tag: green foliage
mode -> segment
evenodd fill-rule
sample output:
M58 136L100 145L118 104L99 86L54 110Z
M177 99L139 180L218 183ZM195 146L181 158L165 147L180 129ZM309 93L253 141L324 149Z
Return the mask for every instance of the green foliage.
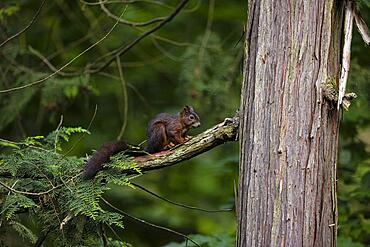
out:
M32 243L30 232L19 225L22 224L38 237L40 226L53 229L47 246L67 246L78 242L75 246L104 246L98 238L98 224L106 219L113 225L122 224L120 217L101 210L99 200L103 190L127 210L138 216L176 228L201 233L204 237L222 231L235 232L235 218L227 214L210 215L173 207L148 198L136 190L131 190L130 179L118 171L133 164L124 160L124 153L120 154L92 181L86 183L78 177L85 159L70 156L69 148L73 147L73 154L81 157L106 141L115 139L123 120L128 120L124 138L138 144L144 139L146 124L150 117L159 112L176 112L185 104L193 105L201 117L203 130L227 116L232 115L239 106L243 33L247 3L239 0L216 0L213 18L209 18L209 5L208 1L190 0L185 9L168 24L142 41L121 57L124 78L127 83L127 102L123 100L121 83L115 63L98 73L87 76L82 72L97 60L102 62L110 52L131 41L150 27L131 28L119 24L107 38L58 74L41 83L22 90L0 95L0 173L7 173L8 178L0 180L16 190L41 193L60 185L49 193L38 196L21 195L32 200L37 206L24 208L15 203L8 206L11 219L6 220L4 211L1 230L7 225ZM46 4L34 24L25 32L0 49L0 89L24 85L54 73L29 47L47 59L55 68L59 68L102 37L114 22L101 9L99 5L90 5L77 1L56 0ZM344 116L341 126L340 153L338 173L339 234L338 245L350 246L360 242L365 246L369 241L369 201L368 197L369 137L370 116L368 110L370 106L369 87L369 52L354 28L351 56L352 60L347 92L354 91L358 96ZM227 144L189 161L186 165L147 174L139 178L140 182L171 199L212 208L233 205L233 180L237 178L238 150L237 145ZM26 26L40 5L40 1L2 0L0 4L0 43ZM123 18L134 21L145 21L155 17L166 16L174 7L175 1L131 1ZM171 238L167 235L149 229L142 238L142 225L132 224L125 232L125 237L140 247L158 246ZM58 123L61 114L67 126L86 126L96 104L99 108L91 128L94 135L87 136L75 145L73 137L61 128L46 136ZM366 22L370 23L370 1L358 0L357 5ZM115 14L120 14L122 3L108 1L105 6ZM18 195L1 188L0 202L2 211L8 195ZM61 235L56 225L70 214L75 217L65 225ZM39 224L35 227L23 221L20 213L26 210L25 214ZM121 241L110 240L111 234L107 246L129 246ZM74 227L88 217L80 234ZM0 233L0 246L5 236L13 237L11 229L5 234ZM128 109L127 115L117 109L120 104ZM78 76L62 76L63 72L77 72ZM95 220L86 216L94 214ZM11 208L18 208L12 215ZM81 136L87 133L76 131ZM24 140L14 142L8 140Z
M1 209L0 214L3 221L14 229L23 237L32 243L36 241L36 233L23 224L19 215L24 212L31 214L43 223L39 226L43 229L54 229L50 234L62 242L68 240L68 245L73 246L83 240L94 238L96 244L96 232L100 224L104 224L124 228L122 220L123 216L117 213L108 211L102 208L100 201L105 191L109 190L112 183L124 186L130 186L129 178L123 174L120 175L117 171L131 169L139 171L134 163L120 153L109 165L115 172L108 170L100 173L93 180L84 180L81 176L81 170L85 163L85 159L62 155L61 142L69 142L71 135L90 133L81 127L66 128L62 127L51 133L46 137L41 136L29 137L22 141L15 143L4 140L1 141L6 147L11 149L0 155L0 171L2 175L9 174L7 179L3 183L11 189L2 186L0 190L5 196L0 202ZM89 219L82 227L81 233L79 238L72 237L67 234L59 234L59 226L64 219L70 219L65 222L68 233L70 227L78 223L77 219L82 216ZM72 235L77 233L71 231ZM75 242L70 241L75 238Z
M0 8L0 21L4 20L4 18L8 17L13 15L19 11L19 6L15 5L11 5L9 6L8 6Z
M44 107L58 107L66 105L66 102L74 100L82 88L84 90L89 90L91 89L88 83L89 81L89 76L82 75L84 76L80 76L64 79L58 79L58 78L48 81L44 86L41 91L41 102Z
M111 247L132 247L134 246L128 243L125 243L121 241L119 241L109 238L109 242L108 246Z
M351 238L349 237L350 238L339 237L337 240L337 246L340 247L362 247L366 246L358 242L353 242Z
M6 147L19 148L17 144L13 142L3 139L0 139L0 146Z
M74 134L90 134L90 132L80 127L76 127L70 128L72 127L67 128L63 127L61 128L56 130L49 134L45 140L58 151L61 151L61 146L62 142L60 140L67 142L70 140L70 136Z
M23 238L27 240L31 243L33 244L37 241L37 237L36 236L29 228L17 221L11 221L10 224L13 229Z
M31 199L27 197L20 194L11 194L6 197L4 204L3 202L2 208L0 212L1 215L4 215L5 219L8 221L14 218L16 212L22 209L27 209L38 206L31 200Z
M338 202L339 212L338 216L339 224L338 233L339 237L338 246L367 246L365 244L370 242L370 194L369 196L370 187L368 182L370 178L370 152L369 141L370 131L369 127L370 121L370 116L368 112L370 108L370 95L369 86L370 72L368 68L369 61L367 55L367 60L362 58L362 52L357 58L352 60L348 83L348 87L347 92L355 92L358 96L352 103L349 111L344 113L340 134L339 150L338 179ZM362 42L362 40L354 39L354 45L356 48L356 42ZM354 52L358 52L355 47Z
M3 114L0 114L0 131L15 120L22 112L22 111L32 99L36 92L32 87L30 90L27 90L13 93L7 97L0 97L0 112ZM30 80L36 80L42 77L42 74L38 73L32 73L24 73L17 75L17 79L16 83L11 85L21 85L21 81L26 80L26 78ZM0 88L5 88L5 86L0 81Z
M196 45L189 46L183 56L184 62L182 65L182 70L180 75L180 79L183 83L181 90L187 92L185 102L193 102L197 108L207 108L219 114L221 112L229 113L233 111L238 107L239 97L230 97L229 93L234 91L235 86L239 87L237 80L240 80L240 73L239 66L241 62L240 49L232 48L225 51L221 40L216 33L211 33L208 39L203 36L196 38ZM227 104L220 103L227 102Z
M59 109L63 109L74 100L79 93L82 92L95 91L89 84L89 76L79 76L75 77L64 79L53 78L48 80L41 89L34 88L32 87L27 90L18 91L11 94L7 97L0 97L0 121L0 131L16 120L33 99L36 95L40 94L41 100L40 102L42 107L47 111L54 111ZM13 86L19 86L36 81L45 77L46 74L41 73L30 70L25 71L15 71L14 75L17 79ZM0 88L3 89L7 88L4 82L0 82Z
M368 11L370 7L370 1L366 0L358 0L356 1L358 8L359 6L360 10L364 11Z

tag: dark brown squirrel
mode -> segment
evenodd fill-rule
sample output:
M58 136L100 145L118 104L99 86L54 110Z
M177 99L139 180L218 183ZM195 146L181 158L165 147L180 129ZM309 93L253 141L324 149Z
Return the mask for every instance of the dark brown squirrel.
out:
M175 115L173 115L166 113L161 113L157 115L148 123L147 132L147 146L143 149L150 154L166 150L176 145L183 143L189 139L187 132L192 128L200 127L200 118L191 106L185 106L182 111ZM121 151L129 149L130 145L126 142L121 140L121 141L105 143L89 158L85 166L83 178L89 179L95 176L98 171L102 168L103 164L109 161L110 156L118 153Z

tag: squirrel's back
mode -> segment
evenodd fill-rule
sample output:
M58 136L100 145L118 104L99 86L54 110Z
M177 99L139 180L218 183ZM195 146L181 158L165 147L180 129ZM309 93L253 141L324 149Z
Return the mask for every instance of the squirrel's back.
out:
M161 113L156 115L153 119L149 121L146 134L147 136L147 146L145 147L145 151L149 153L155 153L163 150L165 145L168 143L167 137L168 133L167 134L168 126L172 124L170 123L175 123L179 121L178 116L169 114L167 113Z
M147 146L145 150L150 153L154 153L165 150L175 145L180 144L186 141L187 132L192 128L200 127L200 121L199 117L191 106L185 106L182 111L174 115L166 113L161 113L155 116L149 123L147 129Z

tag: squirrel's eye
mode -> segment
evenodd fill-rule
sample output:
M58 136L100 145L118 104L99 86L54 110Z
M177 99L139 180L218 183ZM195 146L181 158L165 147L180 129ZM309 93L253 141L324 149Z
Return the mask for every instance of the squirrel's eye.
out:
M194 115L190 115L189 118L190 120L194 120Z

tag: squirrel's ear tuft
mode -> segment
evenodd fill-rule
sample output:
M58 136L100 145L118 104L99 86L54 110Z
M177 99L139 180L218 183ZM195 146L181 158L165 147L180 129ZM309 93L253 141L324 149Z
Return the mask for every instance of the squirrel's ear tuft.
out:
M192 106L185 105L183 110L186 112L190 112L194 111Z

